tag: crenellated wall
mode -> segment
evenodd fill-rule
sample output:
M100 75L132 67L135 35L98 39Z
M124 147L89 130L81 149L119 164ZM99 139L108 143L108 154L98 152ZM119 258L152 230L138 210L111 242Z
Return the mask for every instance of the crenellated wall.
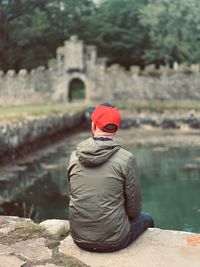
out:
M86 101L121 100L128 101L142 99L181 99L200 100L200 65L196 64L189 67L175 63L173 70L166 67L155 70L154 66L148 66L142 73L137 66L133 66L129 71L125 71L123 68L116 64L106 68L106 59L97 57L97 51L95 46L85 46L83 42L73 35L70 40L65 41L64 47L57 48L57 58L50 61L47 69L40 67L34 70L29 73L25 70L21 70L17 73L11 69L6 73L0 72L0 104L10 104L37 103L51 101L55 101L70 102L69 94L71 89L70 84L74 79L78 79L83 82L85 89Z
M43 100L51 99L51 97L53 90L53 75L51 75L51 70L46 70L43 66L33 70L29 73L24 69L20 70L17 74L14 70L10 70L6 73L0 72L0 104L5 103L10 104L17 103L15 104L22 103L26 103L43 102Z

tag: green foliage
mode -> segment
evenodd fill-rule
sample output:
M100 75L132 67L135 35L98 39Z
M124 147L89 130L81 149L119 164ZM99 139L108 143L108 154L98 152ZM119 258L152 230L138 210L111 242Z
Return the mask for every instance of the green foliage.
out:
M131 0L106 0L108 1L103 1L99 7L95 16L89 18L87 32L83 36L90 42L98 46L100 54L107 57L110 63L119 63L127 68L134 64L143 65L144 63L142 59L143 52L145 47L146 47L147 33L144 27L140 24L139 19L140 10L143 6L145 1Z
M56 48L72 35L77 35L88 44L97 45L100 56L108 57L108 64L115 63L119 63L127 68L133 65L137 65L142 68L147 64L152 63L158 66L162 64L167 64L171 65L175 61L179 62L196 63L200 63L200 0L194 0L101 0L97 6L92 0L0 0L0 69L6 70L11 69L18 70L22 68L32 69L40 65L46 65L49 59L55 57Z
M172 64L172 62L176 61L180 63L185 61L193 63L200 61L199 55L200 51L199 43L200 41L200 4L199 0L183 0L159 1L155 0L145 6L141 12L140 20L143 25L149 29L150 45L145 52L144 59L147 63L166 64Z
M0 69L6 70L10 68L18 70L21 68L31 69L40 65L46 65L48 60L49 59L55 56L56 48L66 39L71 35L77 33L81 27L82 18L92 14L95 6L92 1L88 0L0 0Z

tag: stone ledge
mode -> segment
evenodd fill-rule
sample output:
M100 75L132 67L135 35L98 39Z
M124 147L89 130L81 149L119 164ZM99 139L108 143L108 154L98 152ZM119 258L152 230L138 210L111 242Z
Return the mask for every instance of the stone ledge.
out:
M156 228L150 228L132 244L128 248L112 253L93 253L87 252L77 247L74 243L71 236L67 236L64 240L62 240L60 246L56 245L55 249L61 253L60 256L65 258L59 260L59 266L72 266L81 267L85 266L98 267L109 267L113 266L118 267L185 267L199 267L200 257L200 234L168 230L164 230ZM19 241L14 240L12 244L4 243L0 238L0 267L20 267L27 263L32 264L29 266L42 266L51 267L58 266L55 260L53 250L45 246L45 238L41 237L33 238L29 235L27 235L27 240L21 241L19 237ZM26 222L28 223L25 218L12 217L8 216L0 216L0 234L5 238L11 233L13 234L16 227L20 224ZM55 226L62 225L64 221L52 220L50 224ZM49 222L47 221L43 223L47 226L49 226ZM74 259L72 264L71 259Z
M70 235L60 243L59 251L69 256L71 256L92 267L108 267L112 266L119 267L157 267L199 267L200 259L200 234L195 234L191 233L167 230L163 230L157 228L149 229L131 245L127 248L117 252L109 253L92 253L82 250L75 245Z

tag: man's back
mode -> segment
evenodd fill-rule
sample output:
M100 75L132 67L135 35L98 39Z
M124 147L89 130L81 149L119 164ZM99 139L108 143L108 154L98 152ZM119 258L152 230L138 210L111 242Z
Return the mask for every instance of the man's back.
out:
M72 153L68 170L68 176L70 180L70 187L71 195L69 211L70 215L70 224L72 236L75 242L80 245L90 248L104 249L112 247L113 248L118 246L126 240L130 230L130 218L134 219L139 215L141 207L141 200L140 191L137 178L137 168L134 156L129 152L123 149L113 141L97 141L92 138L89 138L78 145L76 151Z

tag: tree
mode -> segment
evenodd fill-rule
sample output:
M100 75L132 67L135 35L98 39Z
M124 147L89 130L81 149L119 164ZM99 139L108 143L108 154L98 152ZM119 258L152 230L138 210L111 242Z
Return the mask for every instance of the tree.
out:
M100 2L100 5L95 16L89 17L86 23L87 24L86 31L82 33L83 38L88 42L97 45L100 55L106 56L108 58L109 64L115 63L119 63L127 68L134 64L138 65L143 66L144 64L142 57L144 49L148 46L148 37L147 33L145 29L140 23L139 18L140 10L146 3L146 1L132 0L108 0Z
M10 68L17 70L24 68L31 69L40 65L46 65L49 58L55 57L56 48L60 45L62 45L64 40L74 33L78 35L81 30L82 17L90 16L95 7L94 3L90 0L0 0L0 69L6 70Z
M199 0L173 0L169 1L163 0L158 1L154 0L143 8L141 12L140 19L143 26L148 28L150 39L150 46L146 50L143 58L148 63L154 63L158 65L163 64L171 64L175 61L180 62L200 62L200 48L199 44L200 40L200 4Z
M55 56L55 51L58 46L63 45L63 41L73 35L77 35L87 44L93 44L97 46L100 56L104 56L108 58L108 64L118 63L124 66L128 69L131 65L138 65L143 68L146 64L153 63L158 66L161 64L172 64L173 61L181 62L200 63L200 0L101 0L97 6L92 0L0 0L0 69L6 70L11 68L17 70L21 68L31 69L41 65L46 65L49 59Z

